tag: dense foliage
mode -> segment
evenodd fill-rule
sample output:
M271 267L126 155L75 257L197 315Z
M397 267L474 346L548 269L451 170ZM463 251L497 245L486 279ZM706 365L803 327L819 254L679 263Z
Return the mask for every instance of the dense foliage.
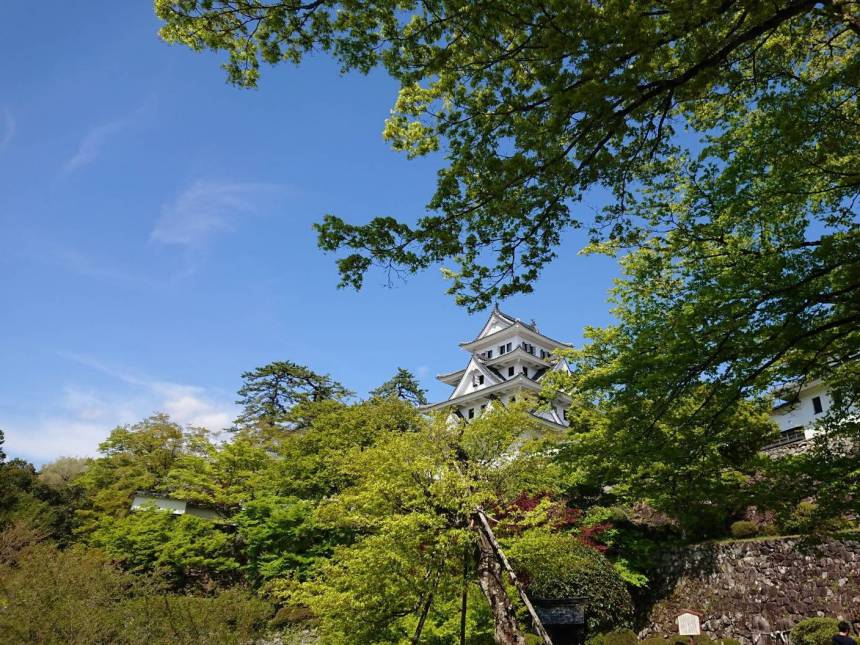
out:
M823 617L807 618L801 621L792 628L791 633L791 641L797 645L831 645L832 639L838 632L838 621L833 618Z
M560 599L580 597L585 600L587 627L593 633L626 625L632 621L633 609L631 597L623 581L610 562L597 551L586 546L570 535L534 528L509 541L506 551L515 569L525 578L530 595L542 599Z
M3 560L0 564L0 596L3 608L0 612L0 641L11 643L80 644L91 643L186 645L205 643L246 643L262 633L271 610L265 602L237 588L228 589L208 597L194 597L165 593L156 580L122 571L100 552L77 545L61 551L51 544L28 544L16 552L2 549ZM0 533L0 543L8 536Z
M658 423L652 437L635 442L618 398L584 396L589 378L580 365L551 384L574 396L569 434L545 434L530 411L541 402L532 399L492 407L469 423L422 415L415 405L420 389L412 376L403 370L361 402L326 395L292 402L278 419L240 423L224 441L202 428L182 427L161 413L112 431L94 459L63 458L37 469L23 460L0 461L0 623L28 642L134 642L146 631L154 642L245 642L267 629L310 626L323 644L516 642L528 634L532 625L482 527L481 511L533 599L585 597L589 634L628 624L632 615L630 587L647 585L654 550L680 539L765 532L765 526L742 518L753 503L782 529L803 532L849 528L844 517L821 523L818 503L795 499L795 488L771 489L776 472L793 473L792 459L764 461L755 450L770 428L758 403L736 405L719 433ZM178 515L158 508L158 499L183 502L187 512ZM132 511L131 500L143 492L155 501ZM135 624L119 637L116 630L131 620Z

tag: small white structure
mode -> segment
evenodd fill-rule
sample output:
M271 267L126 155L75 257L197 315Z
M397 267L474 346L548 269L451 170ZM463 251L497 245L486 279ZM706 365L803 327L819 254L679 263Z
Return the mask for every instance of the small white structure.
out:
M195 505L183 500L172 499L148 493L138 492L132 501L131 510L136 511L152 508L159 510L167 511L175 515L192 515L203 519L214 520L219 518L218 513L211 509Z
M684 636L697 636L701 634L700 620L702 616L702 613L687 609L681 609L682 613L675 619L679 630L679 635Z
M826 386L821 380L816 380L802 386L799 391L786 389L777 391L776 396L784 400L776 405L770 415L772 420L779 426L780 434L778 445L811 438L816 434L816 425L826 414L833 403Z
M551 338L539 332L534 322L527 323L503 313L496 306L476 339L459 344L471 355L466 368L436 376L441 381L455 388L448 400L421 407L425 411L449 410L454 414L468 421L479 416L493 403L509 404L525 394L538 395L542 388L541 381L545 374L555 370L570 371L565 360L553 357L553 351L572 345ZM552 428L563 429L568 426L566 414L572 401L566 396L560 393L550 404L549 408L533 411L534 416Z

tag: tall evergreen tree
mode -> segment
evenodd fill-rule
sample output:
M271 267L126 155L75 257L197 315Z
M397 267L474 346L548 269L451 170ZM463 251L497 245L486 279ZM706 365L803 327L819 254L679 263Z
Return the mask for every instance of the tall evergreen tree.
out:
M328 400L342 402L352 396L351 392L329 376L319 374L306 367L290 361L276 361L242 374L243 384L239 390L237 403L244 408L236 423L240 427L265 426L283 428L295 427L296 417L290 413L296 406Z
M415 405L427 405L426 390L421 388L417 379L410 371L403 368L398 368L396 374L390 379L375 389L371 391L371 396L380 398L393 397L407 401Z

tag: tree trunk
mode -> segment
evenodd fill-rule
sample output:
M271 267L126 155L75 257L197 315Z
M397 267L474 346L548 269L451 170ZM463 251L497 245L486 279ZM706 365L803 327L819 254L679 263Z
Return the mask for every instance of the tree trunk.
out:
M513 607L503 585L503 572L491 543L482 530L477 529L479 554L477 569L479 583L489 605L494 618L495 628L495 641L500 645L524 645L525 641L517 624Z

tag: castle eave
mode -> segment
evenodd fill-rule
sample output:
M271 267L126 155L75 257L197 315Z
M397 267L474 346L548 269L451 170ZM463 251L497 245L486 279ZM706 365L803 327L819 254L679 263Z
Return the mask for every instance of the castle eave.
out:
M477 339L459 344L465 350L473 352L483 347L493 345L498 339L508 337L514 332L519 332L523 337L528 338L534 342L548 347L551 349L571 348L571 344L556 340L535 331L529 326L519 321L510 326Z

